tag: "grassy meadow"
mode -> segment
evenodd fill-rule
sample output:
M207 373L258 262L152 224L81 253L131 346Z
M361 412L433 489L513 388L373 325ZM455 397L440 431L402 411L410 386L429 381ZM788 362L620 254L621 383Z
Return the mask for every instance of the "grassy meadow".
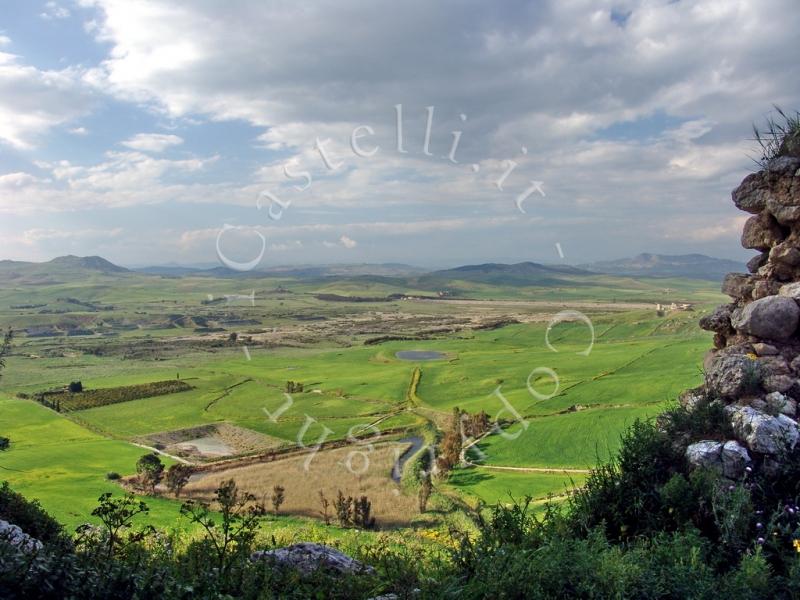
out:
M174 278L124 274L117 277L90 277L81 285L68 282L7 286L0 290L0 324L31 332L51 328L46 336L19 334L0 385L0 433L12 439L11 448L0 455L3 477L24 494L39 498L45 507L70 526L85 521L101 492L119 490L105 475L112 470L128 476L145 449L132 444L188 429L225 423L263 438L263 448L309 446L377 432L431 437L448 422L455 406L474 414L482 410L508 425L502 435L488 435L468 455L479 466L457 469L440 487L445 494L489 503L529 495L537 499L563 495L566 489L583 481L584 471L615 452L621 431L637 418L649 418L701 379L700 365L710 338L695 325L699 316L720 298L712 283L684 280L654 280L593 276L560 285L509 286L453 281L447 287L475 301L322 301L318 294L377 297L395 293L430 294L429 284L393 278L252 279ZM392 461L380 452L361 482L338 476L343 450L320 450L324 475L291 477L292 459L214 472L189 486L200 498L209 496L213 483L235 474L260 493L278 483L287 487L286 514L314 516L318 490L370 490L379 522L410 523L417 502L413 490L401 490L389 477ZM59 414L15 394L31 395L78 381L98 399L109 389L178 379L190 389L100 405ZM177 501L151 497L151 520L159 526L177 523ZM552 316L562 310L579 310L591 319L595 340L584 322L564 322L547 329ZM442 352L442 360L405 361L395 355L404 349ZM656 315L654 302L691 301L696 309ZM219 301L224 294L249 294L254 289L256 303ZM302 383L302 391L287 392L288 381ZM87 328L87 335L72 335L70 327Z

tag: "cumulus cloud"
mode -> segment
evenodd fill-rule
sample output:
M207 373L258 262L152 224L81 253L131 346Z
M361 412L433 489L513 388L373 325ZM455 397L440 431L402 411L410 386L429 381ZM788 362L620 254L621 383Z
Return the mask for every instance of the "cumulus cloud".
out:
M85 165L63 160L53 162L37 161L35 166L45 173L45 178L19 172L0 176L0 213L23 215L36 213L87 210L100 207L111 208L158 204L168 201L196 201L198 196L204 196L209 203L221 192L218 186L211 184L197 184L175 181L176 177L199 172L217 160L216 156L175 160L156 158L140 152L129 151L125 152L109 152L101 162Z
M20 188L38 181L36 177L30 174L23 172L12 172L0 176L0 189L7 189Z
M292 202L285 219L315 210L337 213L358 207L373 217L374 228L414 237L429 221L456 235L478 218L505 218L535 229L537 240L554 235L578 253L617 252L623 241L598 244L597 232L624 227L627 252L647 249L654 239L681 240L697 246L736 238L728 192L750 168L747 143L749 128L774 103L793 108L800 100L795 61L800 17L793 0L742 2L639 0L515 1L499 4L475 0L381 4L347 0L294 5L243 0L235 3L101 0L80 0L81 8L94 10L85 30L110 50L99 64L50 73L24 66L16 56L0 53L0 141L29 150L47 130L84 112L88 88L156 114L161 122L203 125L238 119L258 128L251 141L264 160L245 174L188 183L184 175L204 169L214 157L171 161L155 155L184 142L178 135L142 133L120 143L133 152L111 153L95 164L51 163L13 199L0 195L0 210L51 209L185 201L251 207L264 189ZM347 248L342 230L358 238L357 253L382 242L343 217L312 225L295 220L283 229L320 226L329 244ZM524 222L513 201L533 180L544 181L547 197L531 196ZM355 156L350 138L354 129L367 124L375 132L362 138L363 148L379 148L375 156ZM394 106L402 103L405 153L397 152ZM337 169L328 169L314 145L316 139L331 139L326 148ZM428 154L423 152L427 106L435 106ZM519 165L500 190L497 182L511 158ZM462 131L455 164L447 158L455 131ZM284 174L287 162L295 174L306 170L314 181L301 192L305 179ZM18 94L4 69L27 83ZM469 247L477 236L470 231L460 242ZM436 214L423 222L420 210Z
M0 141L18 149L29 150L34 147L37 139L51 128L69 121L90 111L92 103L92 94L81 81L82 70L70 67L62 70L41 70L21 62L18 56L0 52Z
M179 145L183 143L183 139L177 135L149 133L140 133L127 140L120 143L125 146L132 149L146 152L159 153L173 146Z

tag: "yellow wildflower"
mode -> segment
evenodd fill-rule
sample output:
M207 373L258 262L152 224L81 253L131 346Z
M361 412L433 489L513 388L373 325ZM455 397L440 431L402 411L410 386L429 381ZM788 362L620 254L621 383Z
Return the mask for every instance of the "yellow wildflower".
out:
M746 357L747 356L750 360L755 360L757 359L757 355L754 353L747 353Z
M793 543L793 546L796 551L796 552L800 553L800 539L794 539L792 543Z

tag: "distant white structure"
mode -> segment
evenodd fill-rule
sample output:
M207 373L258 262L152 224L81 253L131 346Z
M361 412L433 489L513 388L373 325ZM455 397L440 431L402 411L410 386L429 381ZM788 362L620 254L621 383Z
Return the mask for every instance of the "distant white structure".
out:
M680 310L684 311L693 310L693 305L690 303L678 303L672 302L670 305L658 303L656 305L656 311L671 311Z

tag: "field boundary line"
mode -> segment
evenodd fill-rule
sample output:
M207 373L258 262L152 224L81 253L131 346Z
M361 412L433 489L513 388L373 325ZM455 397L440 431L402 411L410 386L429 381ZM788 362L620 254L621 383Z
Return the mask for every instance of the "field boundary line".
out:
M224 393L218 397L212 400L207 404L203 410L204 412L208 412L211 406L220 400L226 397L230 394L231 390L235 388L248 382L255 381L249 377L228 387L223 390Z

